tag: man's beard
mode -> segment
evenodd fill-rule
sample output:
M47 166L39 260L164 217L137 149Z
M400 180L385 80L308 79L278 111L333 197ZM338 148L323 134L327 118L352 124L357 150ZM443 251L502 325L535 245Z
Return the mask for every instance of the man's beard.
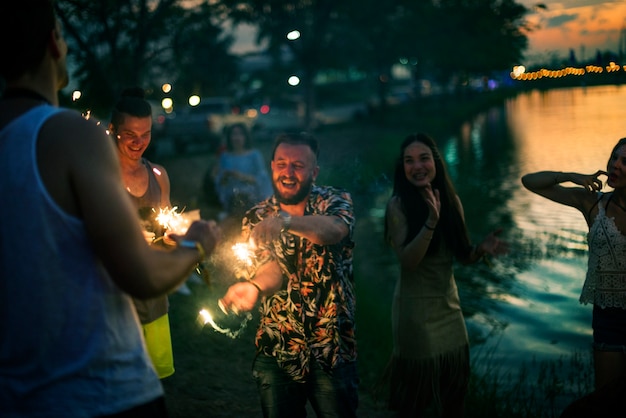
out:
M311 190L313 185L313 180L310 176L305 182L301 183L299 188L297 192L293 196L287 197L280 193L280 192L276 186L277 182L273 182L272 184L276 198L278 202L287 205L293 205L297 204L301 202L307 197Z

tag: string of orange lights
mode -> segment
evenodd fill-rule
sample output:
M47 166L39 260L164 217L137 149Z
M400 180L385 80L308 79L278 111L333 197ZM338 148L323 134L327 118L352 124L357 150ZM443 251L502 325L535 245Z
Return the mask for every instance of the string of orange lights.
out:
M606 66L588 65L581 68L571 67L555 70L543 69L527 72L524 66L515 66L510 74L511 78L515 80L527 81L536 80L543 78L558 78L568 76L581 76L587 74L591 74L612 73L620 71L626 72L626 65L621 66L612 61L610 64Z

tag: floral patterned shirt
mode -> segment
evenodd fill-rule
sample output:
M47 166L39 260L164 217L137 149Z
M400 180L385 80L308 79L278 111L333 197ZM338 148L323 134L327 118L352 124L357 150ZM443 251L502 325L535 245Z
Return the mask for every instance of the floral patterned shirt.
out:
M346 191L326 186L313 186L305 210L305 215L322 215L337 216L349 226L349 234L339 243L332 245L317 245L304 238L288 233L281 234L281 239L267 245L257 247L253 269L273 259L280 265L284 281L282 288L274 294L262 298L260 308L261 318L255 341L258 353L275 357L282 368L296 381L305 381L312 357L329 373L339 364L356 361L355 321L355 294L352 263L354 215L351 195ZM265 218L278 215L280 207L274 196L249 209L242 222L242 237L247 240L255 226Z

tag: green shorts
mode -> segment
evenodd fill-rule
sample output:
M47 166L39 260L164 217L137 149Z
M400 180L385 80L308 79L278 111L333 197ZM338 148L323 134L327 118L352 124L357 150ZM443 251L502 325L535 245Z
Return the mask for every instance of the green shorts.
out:
M147 324L142 324L143 331L147 349L156 371L160 379L166 378L174 373L174 365L169 320L168 314L165 314L154 321Z

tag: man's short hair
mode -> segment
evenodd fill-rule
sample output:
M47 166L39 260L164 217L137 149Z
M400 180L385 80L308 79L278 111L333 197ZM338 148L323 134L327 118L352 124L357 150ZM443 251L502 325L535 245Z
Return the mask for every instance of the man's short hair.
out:
M279 135L275 140L275 141L272 153L272 161L274 158L276 149L279 145L284 143L292 145L305 145L309 147L313 152L317 159L319 156L319 143L317 139L310 134L306 132L300 132L298 133L284 133Z
M111 124L115 131L120 125L124 123L125 116L129 116L141 118L150 117L152 116L152 111L150 103L145 98L145 93L143 89L139 87L132 87L124 90L122 93L120 98L113 108L111 118Z

